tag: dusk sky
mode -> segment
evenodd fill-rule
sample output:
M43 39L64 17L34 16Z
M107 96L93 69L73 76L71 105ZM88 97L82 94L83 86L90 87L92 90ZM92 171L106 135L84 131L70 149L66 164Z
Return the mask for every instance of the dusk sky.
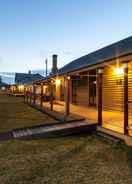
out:
M30 68L31 70L38 69L45 69L44 60L48 57L49 65L49 69L51 66L51 58L52 54L58 54L58 63L59 67L83 55L114 42L132 35L132 0L58 0L0 0L0 72L27 72Z

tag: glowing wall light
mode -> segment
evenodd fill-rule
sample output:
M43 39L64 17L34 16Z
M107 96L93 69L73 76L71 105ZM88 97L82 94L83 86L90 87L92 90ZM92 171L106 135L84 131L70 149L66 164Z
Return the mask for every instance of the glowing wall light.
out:
M69 80L72 78L69 76L66 78Z
M55 84L56 82L57 87L58 86L61 84L61 80L60 79L56 79Z
M125 73L124 72L123 68L115 68L115 72L117 75L121 75Z
M18 87L19 91L23 91L24 89L24 85L19 85Z
M54 80L51 80L52 85L54 82Z

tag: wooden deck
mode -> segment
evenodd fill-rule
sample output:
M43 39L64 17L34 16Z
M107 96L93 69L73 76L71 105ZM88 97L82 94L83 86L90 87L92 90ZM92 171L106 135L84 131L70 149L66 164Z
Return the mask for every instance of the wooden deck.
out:
M103 111L103 127L117 132L123 134L124 134L124 125L123 127L124 116L123 112L115 111ZM88 121L95 122L97 123L98 113L96 107L85 107L83 106L70 104L70 113L73 114L81 116L88 120ZM64 102L55 102L53 106L53 111L56 112L61 113L59 114L64 114ZM129 119L129 135L132 136L132 117L130 114ZM42 106L49 110L50 106L49 102L44 102Z
M67 117L64 116L64 113L57 111L51 111L49 107L41 107L41 106L37 104L33 105L35 104L31 104L29 103L30 106L42 112L47 114L48 115L61 122L68 122L81 121L86 119L82 116L76 114L72 114L72 113Z

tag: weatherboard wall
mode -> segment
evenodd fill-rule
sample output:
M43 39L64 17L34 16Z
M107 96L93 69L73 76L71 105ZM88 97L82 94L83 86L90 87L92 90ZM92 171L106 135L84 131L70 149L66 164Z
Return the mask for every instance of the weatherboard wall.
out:
M129 104L128 102L129 115L129 119L131 115L132 117L132 61L131 61L128 66L129 67L128 74L128 98Z
M76 89L76 103L79 105L88 106L89 104L89 89L88 85L89 87L88 82L88 77L81 77L81 78L77 80L77 82L76 86L77 84Z
M123 74L119 75L118 76L115 72L115 65L109 65L105 67L104 66L103 81L103 109L106 110L123 111L123 107L124 91L124 80Z

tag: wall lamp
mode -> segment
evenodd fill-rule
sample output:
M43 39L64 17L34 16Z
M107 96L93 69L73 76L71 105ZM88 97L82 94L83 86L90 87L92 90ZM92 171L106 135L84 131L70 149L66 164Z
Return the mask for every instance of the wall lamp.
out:
M117 67L116 69L115 67L115 72L117 75L121 75L125 73L124 72L123 68L121 68Z

